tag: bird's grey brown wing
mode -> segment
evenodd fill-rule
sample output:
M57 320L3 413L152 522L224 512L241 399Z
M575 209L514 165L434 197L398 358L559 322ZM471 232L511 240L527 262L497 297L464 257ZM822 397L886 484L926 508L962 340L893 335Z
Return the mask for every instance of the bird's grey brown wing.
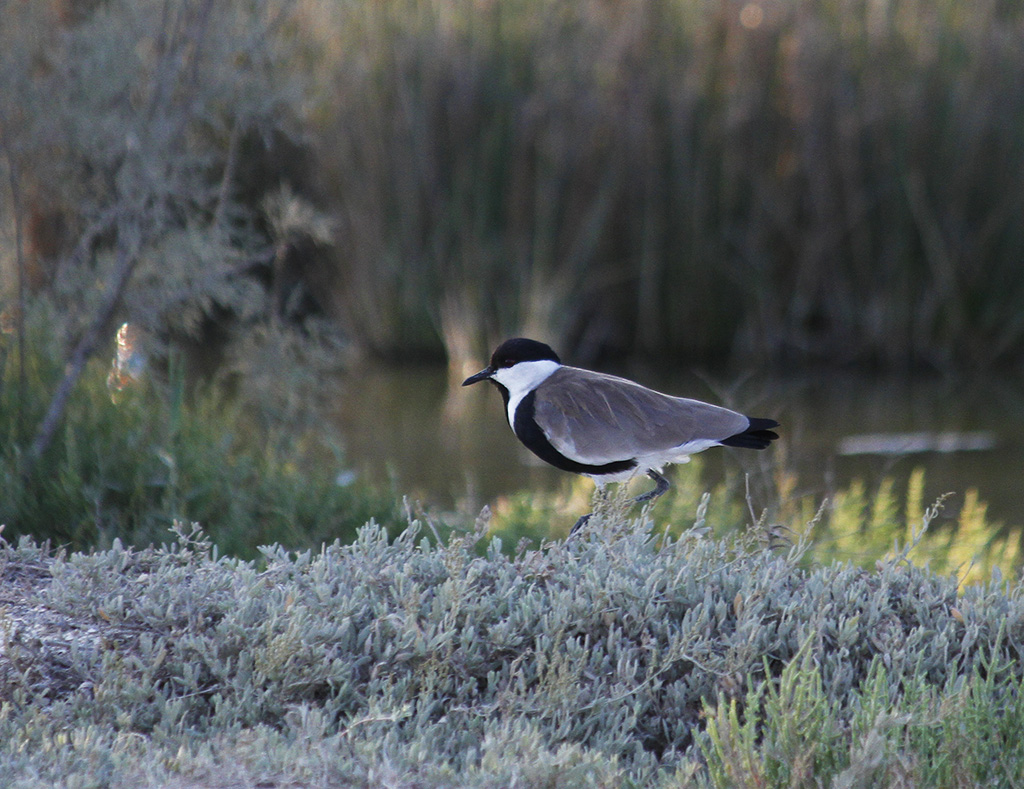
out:
M535 390L535 418L554 447L568 457L590 464L602 464L649 454L668 451L694 441L719 441L747 429L750 423L747 417L727 409L693 400L669 396L646 388L627 380L575 368L562 367Z

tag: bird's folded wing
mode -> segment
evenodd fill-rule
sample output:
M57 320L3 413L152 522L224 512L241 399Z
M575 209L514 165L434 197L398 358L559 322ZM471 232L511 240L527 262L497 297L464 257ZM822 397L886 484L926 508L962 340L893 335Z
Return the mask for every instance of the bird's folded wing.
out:
M588 464L601 464L669 451L694 442L716 442L746 430L749 425L749 418L730 410L698 401L666 395L646 388L627 380L575 368L563 367L550 376L535 392L534 415L551 444L566 457Z

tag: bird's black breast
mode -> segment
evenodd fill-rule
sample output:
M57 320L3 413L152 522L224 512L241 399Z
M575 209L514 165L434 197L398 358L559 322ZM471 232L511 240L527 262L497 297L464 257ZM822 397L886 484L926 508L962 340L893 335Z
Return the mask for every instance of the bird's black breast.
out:
M535 392L531 391L520 401L515 411L513 428L514 432L521 442L536 455L546 462L562 470L582 474L598 475L619 473L633 469L637 465L635 459L626 459L599 465L585 464L567 457L560 452L552 445L535 419L535 410L534 406ZM507 394L505 393L507 408Z

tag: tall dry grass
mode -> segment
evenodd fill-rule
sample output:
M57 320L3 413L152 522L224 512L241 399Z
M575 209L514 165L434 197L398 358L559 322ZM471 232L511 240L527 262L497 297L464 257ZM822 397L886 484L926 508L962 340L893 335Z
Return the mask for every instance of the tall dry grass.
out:
M306 6L308 32L321 37L318 149L326 201L342 218L332 307L360 344L379 355L434 354L443 346L457 366L511 332L540 335L584 356L607 350L844 363L990 365L1014 360L1024 348L1024 188L1024 10L1010 2L814 0L742 3L717 0L598 0L568 4L546 0L380 0Z
M958 367L1015 363L1024 347L1024 8L1007 0L541 0L259 0L26 4L0 0L0 86L0 283L5 307L68 281L68 313L77 316L110 238L85 232L113 210L136 211L153 196L163 207L141 245L150 264L128 284L122 312L144 313L158 332L191 332L230 313L237 336L272 302L281 313L297 279L361 349L380 356L447 357L461 368L511 332L542 336L579 360L615 350L678 356ZM281 234L265 197L292 194L314 226Z

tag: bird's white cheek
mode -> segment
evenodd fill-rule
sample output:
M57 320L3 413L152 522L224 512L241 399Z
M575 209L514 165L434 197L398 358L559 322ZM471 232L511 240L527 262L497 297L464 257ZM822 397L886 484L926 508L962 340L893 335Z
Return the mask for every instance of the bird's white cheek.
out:
M549 360L538 360L519 363L511 367L499 369L494 373L493 378L507 390L509 394L507 417L510 427L514 427L515 412L524 397L558 369L559 364Z
M511 367L499 369L493 374L493 378L505 387L513 397L517 395L521 398L524 394L537 386L559 368L558 363L548 360L521 362Z

